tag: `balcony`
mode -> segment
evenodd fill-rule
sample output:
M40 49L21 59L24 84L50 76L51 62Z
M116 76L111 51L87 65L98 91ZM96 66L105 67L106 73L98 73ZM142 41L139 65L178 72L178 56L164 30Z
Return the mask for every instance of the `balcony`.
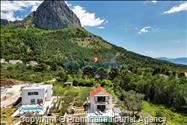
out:
M96 104L105 104L103 105L109 104L109 98L107 97L101 96L97 96L99 97L94 97L95 103Z

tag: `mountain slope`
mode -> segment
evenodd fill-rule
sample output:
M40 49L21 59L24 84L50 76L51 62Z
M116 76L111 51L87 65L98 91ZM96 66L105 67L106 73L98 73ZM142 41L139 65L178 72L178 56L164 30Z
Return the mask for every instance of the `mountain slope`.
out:
M67 6L64 1L55 0L51 1L46 0L38 7L37 11L32 13L22 21L17 21L8 23L5 20L4 25L7 25L1 28L1 58L10 59L21 59L26 62L32 60L49 64L53 64L55 63L59 65L76 63L82 66L86 64L93 64L92 58L97 55L100 59L99 64L103 65L106 64L111 64L118 65L122 64L131 67L135 69L139 68L143 68L149 70L155 69L159 69L160 72L172 70L174 71L178 69L185 69L186 67L181 65L177 65L167 62L140 55L137 54L111 44L99 37L87 31L81 27L79 19L76 16Z
M45 0L37 9L34 15L33 22L37 27L47 29L61 29L69 27L81 27L80 21L77 16L73 13L73 11L69 9L69 8L64 1L56 0L51 1Z
M139 67L152 68L161 67L168 68L172 70L176 70L178 68L185 68L184 66L176 65L166 62L161 61L148 57L137 54L111 44L104 40L100 37L96 36L89 32L81 28L66 28L62 30L46 30L34 28L24 29L26 28L13 28L3 27L1 30L1 58L10 59L22 59L23 61L36 60L40 62L49 63L47 64L56 63L62 65L65 63L77 63L82 65L85 64L93 64L92 57L95 56L100 56L100 64L112 63L130 65L133 67Z
M27 28L32 27L36 27L44 29L61 29L70 27L74 27L81 28L81 24L79 18L74 14L72 10L69 9L69 8L63 0L56 0L48 1L50 0L45 0L37 9L37 10L28 15L25 19L17 21L10 21L3 19L1 19L1 26L18 27L25 27Z

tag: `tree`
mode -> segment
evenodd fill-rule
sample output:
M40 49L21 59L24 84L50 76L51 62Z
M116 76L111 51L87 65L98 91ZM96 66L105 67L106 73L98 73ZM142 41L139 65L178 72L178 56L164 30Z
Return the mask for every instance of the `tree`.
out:
M187 90L186 92L187 88L187 84L183 84L185 85L181 85L177 87L175 92L175 96L172 103L172 107L173 107L178 111L182 111L186 113L187 113Z
M50 66L44 63L42 63L38 65L34 68L34 70L39 72L44 71L48 71L50 68Z
M135 91L131 90L127 92L125 91L123 91L122 95L124 99L124 102L127 107L128 110L132 111L132 115L136 115L137 117L137 115L142 109L142 101L144 97L144 95L142 94L136 93Z
M186 75L183 73L179 73L178 76L180 78L184 77Z
M79 67L77 74L77 77L80 78L82 78L83 72Z
M59 76L60 80L65 81L66 77L66 74L63 68L58 72L58 78Z
M112 80L117 76L119 75L119 71L118 68L111 68L110 72L109 73L109 79Z
M69 76L68 74L67 79L68 82L73 82L73 79L70 74Z
M58 69L58 65L55 63L54 62L51 66L51 70L56 71Z
M93 67L91 66L85 66L83 70L84 75L86 75L86 78L89 77L93 76L94 72L93 74Z
M100 67L97 71L98 75L99 75L101 80L106 79L107 79L108 74L106 69L105 69L102 67Z
M114 78L113 81L115 87L120 86L118 85L123 84L123 81L120 76L118 76Z
M102 80L100 83L102 87L107 86L108 87L112 87L112 82L109 80Z

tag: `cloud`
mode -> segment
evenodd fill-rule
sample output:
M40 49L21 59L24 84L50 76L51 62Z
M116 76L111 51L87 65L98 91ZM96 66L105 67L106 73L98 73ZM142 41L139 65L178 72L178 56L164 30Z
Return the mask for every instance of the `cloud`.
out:
M100 26L96 28L100 29L104 29L106 27Z
M181 5L175 6L171 8L167 11L164 12L164 14L170 14L183 11L187 10L187 2L182 2L184 3L179 4Z
M139 34L141 34L149 32L151 30L151 26L148 26L141 28L138 33Z
M35 2L32 6L32 12L37 10L38 6L44 1L29 1L31 2Z
M143 3L151 3L155 4L159 2L156 0L147 0Z
M151 1L154 5L155 4L159 1L154 0L150 0L150 3Z
M16 17L14 13L18 11L25 11L25 9L31 7L31 11L35 11L37 8L42 2L43 1L10 1L6 0L8 1L1 1L1 18L4 19L10 20L11 21L20 20L23 18Z
M68 7L72 7L72 4L67 1L65 1L65 2Z
M19 11L20 12L24 11L29 8L31 8L31 11L35 11L38 7L43 1L10 1L6 0L8 1L1 1L1 17L2 19L6 19L10 21L21 20L26 16L24 15L23 17L22 15L18 17L18 15L15 15L15 12ZM101 29L105 28L101 25L103 25L109 22L108 21L100 17L97 17L95 13L88 12L87 10L82 7L78 5L74 6L70 3L66 1L65 3L66 3L78 17L79 18L81 23L83 27L86 26L93 27L97 27Z
M97 18L95 13L91 13L86 10L82 7L78 5L74 6L73 5L72 11L77 15L81 22L82 26L84 26L97 27L102 25L106 23L108 22L106 20L99 17L98 16Z
M6 19L12 21L16 20L20 20L22 19L14 16L14 12L12 11L1 11L1 17L2 19Z

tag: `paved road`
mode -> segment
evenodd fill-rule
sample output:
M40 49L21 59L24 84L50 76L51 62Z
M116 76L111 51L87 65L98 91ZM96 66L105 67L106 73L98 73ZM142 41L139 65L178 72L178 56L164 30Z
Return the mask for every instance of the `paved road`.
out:
M14 103L20 96L21 92L20 91L21 87L25 86L25 84L22 84L18 85L13 85L12 88L8 88L6 93L6 97L5 98L5 94L0 95L2 96L1 99L1 108L4 107L8 106Z

